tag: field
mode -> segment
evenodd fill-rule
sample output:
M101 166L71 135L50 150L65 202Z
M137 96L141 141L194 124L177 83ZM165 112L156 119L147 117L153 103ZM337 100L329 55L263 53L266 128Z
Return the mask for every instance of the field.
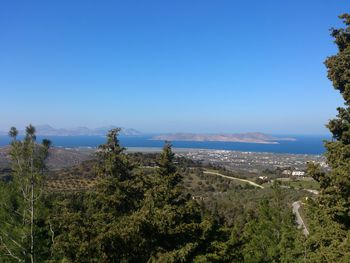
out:
M296 189L304 189L319 190L320 188L320 184L311 178L305 177L307 178L293 179L295 180L290 179L284 180L278 180L281 184L281 185Z

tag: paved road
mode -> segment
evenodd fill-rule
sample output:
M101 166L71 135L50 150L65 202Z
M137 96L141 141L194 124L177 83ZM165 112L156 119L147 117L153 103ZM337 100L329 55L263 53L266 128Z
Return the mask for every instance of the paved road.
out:
M256 187L258 187L262 189L264 189L264 187L258 184L248 180L234 177L221 174L216 172L204 171L202 172L205 174L210 174L220 176L228 179L235 180L247 183Z
M309 232L299 212L300 207L301 203L301 201L297 201L292 204L293 210L293 212L296 216L296 220L299 229L303 229L303 234L307 237L309 234Z

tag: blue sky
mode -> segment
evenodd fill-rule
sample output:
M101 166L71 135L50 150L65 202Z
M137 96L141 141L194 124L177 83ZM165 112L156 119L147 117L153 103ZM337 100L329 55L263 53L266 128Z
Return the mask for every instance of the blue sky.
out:
M350 11L349 4L342 0L230 1L183 0L171 1L1 1L0 10L0 129L6 129L12 125L21 127L30 122L36 124L49 124L55 127L68 127L81 126L96 127L112 124L134 128L146 132L201 132L206 133L259 131L277 134L327 134L324 124L336 114L336 107L342 104L341 98L328 81L323 61L326 57L335 53L336 49L329 34L329 28L342 26L337 15Z

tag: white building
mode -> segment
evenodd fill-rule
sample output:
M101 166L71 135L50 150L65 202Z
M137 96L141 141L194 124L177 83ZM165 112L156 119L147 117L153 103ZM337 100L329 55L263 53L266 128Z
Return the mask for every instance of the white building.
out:
M297 176L301 177L305 175L305 172L301 171L293 171L292 174L292 176Z
M293 173L289 170L285 170L281 173L284 175L290 175Z

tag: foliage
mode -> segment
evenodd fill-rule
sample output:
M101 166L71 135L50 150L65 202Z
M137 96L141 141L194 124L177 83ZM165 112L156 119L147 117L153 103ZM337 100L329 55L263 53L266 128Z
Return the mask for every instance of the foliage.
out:
M325 143L327 160L332 172L325 172L317 164L309 164L308 172L320 183L320 194L316 203L310 202L309 209L309 214L311 230L311 235L307 241L308 252L306 258L311 262L349 262L349 242L350 220L350 178L349 174L350 168L350 15L346 14L340 16L346 27L339 29L332 29L332 34L334 41L338 48L338 53L327 58L325 64L328 70L328 77L332 82L335 89L339 91L344 100L344 107L339 107L337 117L329 121L327 126L333 135L333 140Z
M301 233L296 228L290 207L291 201L299 198L300 192L289 189L282 189L277 186L265 189L259 189L224 178L205 174L201 165L175 156L170 143L166 142L161 154L126 154L118 139L119 129L114 129L108 133L106 143L100 146L96 154L96 160L85 162L81 166L52 173L44 180L39 175L38 182L50 192L43 192L37 204L36 235L36 262L49 262L290 262L299 258L305 248L301 244ZM11 192L16 190L16 180L0 183L5 190L0 198L15 207L20 203ZM57 184L59 180L77 185L64 188L53 188L53 181ZM88 181L85 186L79 187L80 180ZM44 158L41 163L41 171L45 171ZM4 210L2 216L11 216ZM0 225L1 230L7 229Z
M2 260L22 262L33 262L47 256L49 252L50 245L47 241L48 237L48 226L45 217L46 210L42 208L43 180L43 175L46 167L44 162L48 155L48 151L51 143L47 140L43 140L42 144L36 144L35 128L30 124L26 129L26 134L23 141L17 139L18 132L16 128L12 127L9 134L13 139L11 143L10 155L12 162L12 180L8 183L2 183L0 186L1 191L0 216L0 220L2 224L0 230L0 253Z
M294 218L291 216L290 211L286 211L287 207L281 202L282 198L282 193L279 187L275 184L274 189L274 198L270 201L264 198L261 202L257 214L250 219L245 226L243 236L244 243L243 248L244 262L288 262L297 261L300 256L300 245L298 242L300 239L300 232L296 230L294 223Z
M349 175L350 165L350 15L344 14L339 17L343 20L346 27L341 29L333 29L332 34L334 41L338 47L338 53L328 58L325 62L328 69L328 78L332 81L334 88L340 92L344 100L345 107L339 107L337 118L330 121L327 125L335 140L326 142L327 151L326 155L328 163L332 169L331 173L325 174L315 173L316 179L320 181L322 187L321 188L320 202L325 206L329 215L340 223L350 228L350 179Z

